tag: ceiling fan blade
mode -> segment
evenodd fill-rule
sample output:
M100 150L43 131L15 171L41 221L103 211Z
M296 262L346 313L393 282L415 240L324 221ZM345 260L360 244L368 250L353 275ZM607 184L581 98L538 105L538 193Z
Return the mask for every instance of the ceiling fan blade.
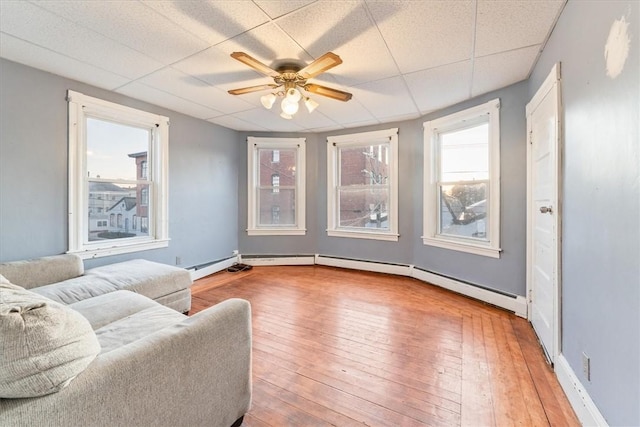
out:
M273 77L277 77L281 74L256 59L249 55L243 52L232 52L231 57L245 64L259 72L268 76Z
M279 87L282 85L270 84L263 84L265 85L261 85L248 87L238 89L228 90L228 93L234 95L239 95L258 91L270 89L274 89Z
M332 52L328 52L323 55L299 71L298 74L305 79L309 79L318 75L342 63L342 61L340 57Z
M334 99L345 102L352 98L352 94L350 93L315 84L306 84L303 88L307 91L320 95Z

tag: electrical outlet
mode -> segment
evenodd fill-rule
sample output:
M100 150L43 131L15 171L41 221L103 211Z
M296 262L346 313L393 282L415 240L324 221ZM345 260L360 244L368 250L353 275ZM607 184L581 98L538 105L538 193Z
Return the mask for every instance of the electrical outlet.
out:
M182 263L181 257L180 256L176 256L175 261L175 265L181 265Z
M236 255L236 257L239 253L239 251L237 250L233 250L232 255Z
M591 369L590 363L590 359L583 351L582 356L582 362L583 374L585 378L589 381L591 380L590 375L590 367Z

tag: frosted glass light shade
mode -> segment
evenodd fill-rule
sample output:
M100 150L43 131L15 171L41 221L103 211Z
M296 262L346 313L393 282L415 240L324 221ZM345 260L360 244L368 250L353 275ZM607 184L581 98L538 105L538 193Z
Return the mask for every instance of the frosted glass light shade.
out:
M276 95L272 93L265 95L260 98L262 105L267 109L271 109L276 99Z
M280 117L285 118L283 119L288 119L288 120L292 119L292 116L284 112L283 111L280 115Z
M301 95L299 91L298 90L294 88L289 88L286 93L286 97L290 99L292 101L297 102L301 99Z
M298 110L299 106L297 101L293 101L290 97L285 97L281 103L281 107L283 112L289 115L291 115L295 114Z
M306 97L304 101L304 104L310 114L312 112L320 105L318 103L310 98Z

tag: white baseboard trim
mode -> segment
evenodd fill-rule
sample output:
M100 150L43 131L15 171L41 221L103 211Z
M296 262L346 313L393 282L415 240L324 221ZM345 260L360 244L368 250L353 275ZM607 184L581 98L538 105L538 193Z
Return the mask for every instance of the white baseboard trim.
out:
M608 424L589 395L564 356L561 353L557 358L555 365L555 371L557 378L577 416L583 426L591 426L606 427Z
M256 258L248 257L246 258L240 257L240 262L250 265L255 266L267 266L290 265L314 265L314 256L296 256L274 257L254 257Z
M349 259L329 257L321 255L315 255L315 264L336 267L383 273L407 276L411 276L412 266L393 264L389 264L365 261L353 260Z
M527 318L527 307L526 298L521 296L511 297L452 279L422 270L414 267L412 277L455 292L502 308L513 312L520 317Z
M225 269L237 262L238 257L233 257L215 263L203 268L199 269L188 269L191 275L191 279L194 281Z

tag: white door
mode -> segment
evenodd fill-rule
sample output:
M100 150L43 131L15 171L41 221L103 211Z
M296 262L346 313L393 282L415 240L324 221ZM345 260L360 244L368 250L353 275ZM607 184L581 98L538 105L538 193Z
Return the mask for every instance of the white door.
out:
M529 296L529 318L552 365L560 351L560 247L559 243L560 229L559 181L560 177L559 158L560 136L559 115L560 106L559 85L559 65L558 63L526 107L528 138L528 155L527 252L527 285Z

